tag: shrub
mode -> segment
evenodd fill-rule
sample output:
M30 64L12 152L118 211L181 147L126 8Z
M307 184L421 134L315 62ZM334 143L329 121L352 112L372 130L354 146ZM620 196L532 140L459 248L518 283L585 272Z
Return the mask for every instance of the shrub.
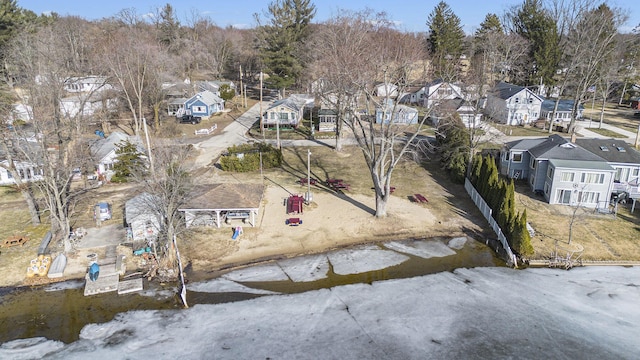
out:
M257 144L246 144L230 147L227 154L221 158L220 163L223 170L234 172L245 172L260 170L260 157L262 153L262 168L267 169L281 166L282 162L282 154L280 150L274 148L268 144L259 143Z

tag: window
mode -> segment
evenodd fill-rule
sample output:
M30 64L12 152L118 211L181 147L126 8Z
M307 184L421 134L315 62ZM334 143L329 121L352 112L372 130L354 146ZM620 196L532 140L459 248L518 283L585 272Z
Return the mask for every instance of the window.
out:
M521 100L517 97L513 99L515 100L514 101L516 104L520 102L518 101Z
M516 153L514 153L513 156L513 162L522 162L522 153L520 152Z
M571 172L563 172L565 171L561 172L561 181L569 182L573 182L575 173Z
M549 167L547 171L547 177L549 178L553 178L553 168L551 167Z
M545 182L544 189L545 194L549 194L549 188L550 190L549 183Z
M604 174L594 173L583 173L581 177L581 183L596 184L603 184L604 182Z
M282 113L279 113L280 120L288 120L288 116L289 114L285 112L280 112Z
M572 190L558 189L557 192L557 196L556 201L557 203L566 204L570 204Z
M530 163L531 170L532 169L536 169L537 162L536 162L534 158L531 158Z
M578 194L578 202L580 203L584 203L597 204L599 199L599 193L597 192L586 192L580 191Z
M636 168L635 167L632 171L632 176L637 177L640 173L640 169Z
M505 153L505 161L509 161L510 159L510 152L508 151L506 152Z

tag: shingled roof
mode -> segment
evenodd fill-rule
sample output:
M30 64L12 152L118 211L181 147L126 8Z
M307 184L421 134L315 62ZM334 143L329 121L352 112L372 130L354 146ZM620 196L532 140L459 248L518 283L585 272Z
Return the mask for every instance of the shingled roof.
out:
M265 187L261 184L237 184L225 183L223 184L215 184L197 185L191 192L192 196L188 199L186 203L180 210L226 210L249 209L259 209Z

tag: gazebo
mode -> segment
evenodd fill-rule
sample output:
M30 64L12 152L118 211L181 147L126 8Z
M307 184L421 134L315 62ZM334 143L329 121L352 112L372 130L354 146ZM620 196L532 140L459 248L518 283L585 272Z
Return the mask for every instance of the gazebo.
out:
M262 199L264 188L263 184L218 184L198 185L191 192L191 197L187 200L185 205L177 210L184 212L185 216L186 227L195 226L215 226L219 228L225 223L231 225L232 221L239 220L252 226L256 226L256 221Z

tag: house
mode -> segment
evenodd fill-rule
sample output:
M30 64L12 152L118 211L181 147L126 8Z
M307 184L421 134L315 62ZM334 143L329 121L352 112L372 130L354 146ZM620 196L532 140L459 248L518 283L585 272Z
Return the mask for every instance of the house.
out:
M110 90L114 89L112 85L108 83L108 78L104 76L87 75L89 76L75 77L71 77L65 80L64 85L64 90L70 93L91 93L99 91Z
M263 117L263 128L273 128L277 126L281 128L296 128L303 118L305 107L313 106L314 100L312 96L301 94L293 94L287 98L279 100L270 105L266 110Z
M506 144L501 153L500 162L500 174L516 179L526 179L532 191L543 195L549 204L579 205L593 208L607 206L612 193L615 169L603 158L558 135L552 135L545 139L527 139L514 141Z
M626 192L633 198L640 198L640 153L626 142L613 139L585 139L581 138L576 140L576 144L606 160L611 167L615 170L613 192L615 194Z
M257 223L259 210L264 190L263 184L250 184L244 183L234 184L226 183L224 184L215 184L199 185L194 188L186 202L178 211L183 212L185 220L186 227L199 226L215 226L219 228L224 224L233 226L235 221L240 221L255 227Z
M410 104L414 105L418 104L422 105L424 101L425 96L426 88L425 86L411 86L406 88L404 92L399 96L399 103L406 104Z
M115 111L117 98L113 92L103 91L102 91L89 94L81 93L64 98L60 100L60 110L65 117L72 118L79 115L84 116L90 116L102 112L106 112Z
M473 128L480 127L482 115L476 108L474 104L461 98L457 98L449 100L442 100L433 107L430 114L430 118L434 126L438 126L443 120L453 115L455 112L458 116L466 128Z
M484 114L499 123L510 125L525 125L536 121L540 116L543 98L532 91L524 87L506 83L500 81L492 90L488 92L486 103L484 110Z
M379 124L384 122L386 124L390 123L399 124L418 124L418 110L414 108L405 105L395 104L390 100L381 106L376 108L375 117L375 121Z
M318 131L323 132L337 132L337 111L333 109L318 109Z
M434 106L438 103L443 100L451 100L457 98L464 98L461 87L459 86L439 79L425 85L424 96L422 101L423 107L430 108Z
M374 92L378 97L385 97L394 98L398 96L398 86L394 84L388 83L382 83L375 85Z
M36 164L30 162L24 161L15 161L14 159L14 164L23 182L28 182L42 180L43 176L43 171L41 167ZM5 159L6 160L0 160L0 185L12 185L16 184L16 181L9 170L7 169L9 165L9 161Z
M119 147L119 145L128 141L136 145L140 153L144 153L145 149L142 147L142 143L139 137L135 136L131 136L118 131L111 133L107 138L101 138L92 142L90 145L90 152L93 158L96 162L96 175L99 177L103 177L108 181L114 173L113 168L114 163L117 162L117 156L116 151Z
M128 234L133 242L143 241L147 243L156 239L162 228L162 216L157 207L159 203L158 198L148 193L144 192L132 198L125 203L125 222L128 229Z
M224 101L218 96L210 91L204 90L189 98L184 103L184 114L203 117L208 117L213 114L224 110ZM183 114L179 110L176 116L182 116Z
M231 81L226 81L217 80L213 81L195 81L195 88L200 92L205 91L209 91L213 93L218 96L220 96L220 86L227 84L231 89L236 90L236 85Z
M574 100L562 99L544 99L541 105L540 117L550 123L557 101L558 104L553 121L554 126L567 127L572 118L574 104ZM584 106L579 103L578 110L578 114L576 115L576 119L581 119L583 114Z

